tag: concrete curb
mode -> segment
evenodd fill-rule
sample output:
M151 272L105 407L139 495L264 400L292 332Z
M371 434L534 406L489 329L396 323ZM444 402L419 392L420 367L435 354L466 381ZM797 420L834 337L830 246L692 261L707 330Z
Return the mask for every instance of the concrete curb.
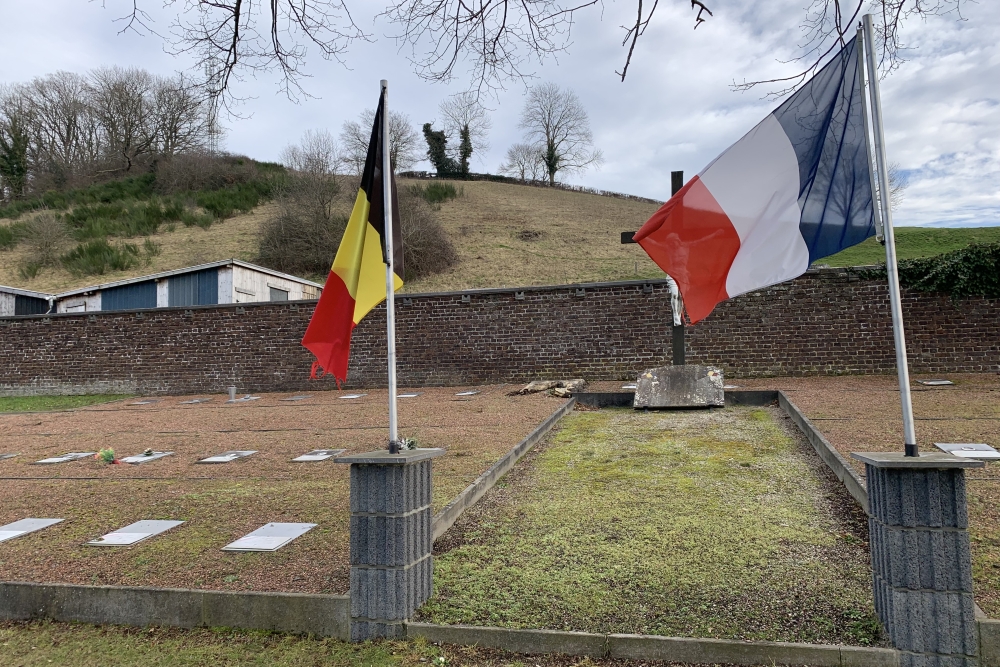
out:
M784 392L778 391L778 397L779 405L805 435L817 453L836 476L844 485L848 492L868 515L869 512L868 495L864 482L861 477L846 460L804 415L787 396Z
M3 582L0 586L0 620L27 620L42 619L136 626L161 626L185 628L204 627L228 627L252 630L263 630L349 639L350 596L312 594L236 592L182 589Z
M480 476L432 518L432 537L435 541L447 531L468 508L472 506L510 470L522 456L534 446L543 436L547 434L560 419L573 409L577 398L571 398L561 406L540 424L525 438Z
M529 630L454 625L450 626L420 623L407 623L407 638L420 637L432 642L489 647L524 654L558 653L577 656L622 658L637 660L658 660L702 664L726 663L742 665L806 665L813 667L898 667L899 655L894 649L773 642L752 642L732 640L662 637L656 636Z

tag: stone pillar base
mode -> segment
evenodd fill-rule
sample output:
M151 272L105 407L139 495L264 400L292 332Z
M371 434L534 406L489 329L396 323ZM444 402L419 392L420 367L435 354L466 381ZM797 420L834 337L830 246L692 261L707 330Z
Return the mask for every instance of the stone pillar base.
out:
M984 466L981 461L934 453L911 458L898 453L854 453L852 457L865 463L870 512L869 523L874 595L876 611L894 645L900 652L901 667L978 667L978 644L974 608L964 469Z
M416 609L432 595L432 565L431 460L444 454L443 449L415 449L393 454L383 451L340 457L335 461L350 464L350 504L351 508L350 537L351 641L360 641L380 637L403 637L405 630L404 626Z

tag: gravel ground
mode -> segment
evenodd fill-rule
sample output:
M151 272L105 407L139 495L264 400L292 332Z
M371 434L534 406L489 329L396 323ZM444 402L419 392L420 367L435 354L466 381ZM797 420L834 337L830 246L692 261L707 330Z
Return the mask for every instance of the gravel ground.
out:
M0 453L19 452L17 458L0 460L0 525L28 517L59 517L67 520L50 528L0 544L0 571L4 580L345 594L348 589L348 468L331 462L293 463L289 460L314 448L344 448L350 454L385 447L386 390L369 390L361 400L340 399L347 392L313 392L309 400L286 403L287 394L264 394L256 401L227 405L223 396L199 405L182 405L194 397L168 397L148 405L133 405L139 398L77 410L0 415ZM509 386L490 386L467 398L454 395L468 388L430 388L416 398L400 399L400 434L416 438L420 447L444 447L448 454L435 461L434 507L440 509L562 403L545 395L508 397ZM221 546L271 521L318 523L318 527L276 553L225 553ZM82 543L141 519L180 519L186 524L131 548L89 548ZM112 446L119 457L141 453L144 448L176 452L173 456L141 465L103 465L92 459L47 466L31 465L36 460L72 451L92 451ZM254 456L228 464L198 465L196 460L228 450L259 450Z
M736 384L748 389L782 389L827 438L852 464L863 477L864 465L850 458L851 451L902 451L903 440L898 385L896 376L843 376L838 377L782 378L736 380ZM1000 373L912 376L912 399L918 443L922 452L938 451L933 442L967 442L986 443L1000 449ZM967 472L967 481L976 601L990 617L1000 617L1000 463L988 462L986 468ZM917 380L950 379L955 386L926 387Z

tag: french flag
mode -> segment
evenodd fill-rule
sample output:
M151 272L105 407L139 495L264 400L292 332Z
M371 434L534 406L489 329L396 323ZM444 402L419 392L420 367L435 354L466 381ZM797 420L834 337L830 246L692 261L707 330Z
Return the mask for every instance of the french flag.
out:
M864 241L875 233L872 189L862 101L860 43L853 39L802 87L735 144L731 146L666 202L633 237L654 261L677 282L691 323L706 318L720 301L788 280L803 274L812 262Z

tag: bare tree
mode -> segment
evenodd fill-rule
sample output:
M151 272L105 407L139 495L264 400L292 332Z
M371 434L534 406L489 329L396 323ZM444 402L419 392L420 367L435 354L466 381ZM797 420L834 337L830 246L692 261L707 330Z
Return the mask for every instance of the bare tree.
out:
M340 184L338 180L338 171L342 161L340 148L335 138L326 130L308 130L298 145L287 146L282 152L280 158L282 163L292 170L289 182L279 196L279 202L284 216L312 217L325 223L333 219L334 205L340 192Z
M48 172L54 185L60 187L73 183L80 174L90 170L100 157L101 141L99 124L87 102L87 79L79 74L61 71L51 75L34 79L26 89L32 110L33 124L34 172Z
M537 145L522 143L513 144L508 150L505 161L499 166L499 173L511 176L522 181L532 181L539 180L546 172L543 154Z
M456 76L456 68L468 69L471 90L479 92L533 76L535 67L569 47L573 25L581 12L596 7L608 12L608 6L599 0L388 0L381 14L398 28L394 38L411 48L413 68L424 80L447 81ZM293 99L306 94L301 85L308 50L315 47L322 57L343 63L350 44L357 40L374 41L355 24L345 0L270 0L269 4L247 0L159 0L179 9L167 40L175 53L193 53L197 58L197 72L204 72L206 92L220 95L224 103L231 99L231 83L243 76L277 69L281 74L281 87ZM963 0L810 0L802 26L807 31L801 73L772 81L753 81L733 85L740 90L764 83L796 87L851 35L858 16L868 7L876 16L885 65L889 70L902 60L901 28L909 19L960 11ZM660 0L637 0L625 8L622 47L626 50L623 67L615 73L624 81L638 42L654 19ZM124 31L155 32L143 5L153 0L133 0L131 13L119 19ZM708 0L678 0L690 6L694 30L726 8Z
M590 166L597 166L604 160L601 152L593 148L593 139L588 116L579 99L571 90L563 90L553 83L544 83L530 88L523 108L519 127L526 131L525 138L540 150L549 184L554 184L557 172L569 173L581 171Z
M422 159L419 136L413 127L408 116L400 112L390 110L389 117L390 161L394 171L407 170ZM340 137L343 153L343 162L353 174L358 175L363 171L375 116L375 110L367 109L360 114L358 121L346 121L343 125Z
M151 99L156 79L146 71L134 68L106 67L94 70L89 76L89 103L103 130L104 148L107 158L123 171L127 172L131 170L137 159L153 152L156 146L155 107Z
M151 90L152 118L156 152L167 157L183 152L204 150L209 144L213 134L218 132L218 128L212 126L208 106L210 102L197 90L186 84L183 77L155 78Z
M467 136L470 152L482 155L490 149L488 138L492 125L488 110L481 104L478 94L468 91L448 97L440 103L439 107L446 135L452 140L451 156L468 172L468 155L463 160L462 151L463 136Z
M31 129L34 123L29 97L24 86L0 86L0 199L7 200L19 199L23 197L28 186L30 173L29 153L31 146Z

